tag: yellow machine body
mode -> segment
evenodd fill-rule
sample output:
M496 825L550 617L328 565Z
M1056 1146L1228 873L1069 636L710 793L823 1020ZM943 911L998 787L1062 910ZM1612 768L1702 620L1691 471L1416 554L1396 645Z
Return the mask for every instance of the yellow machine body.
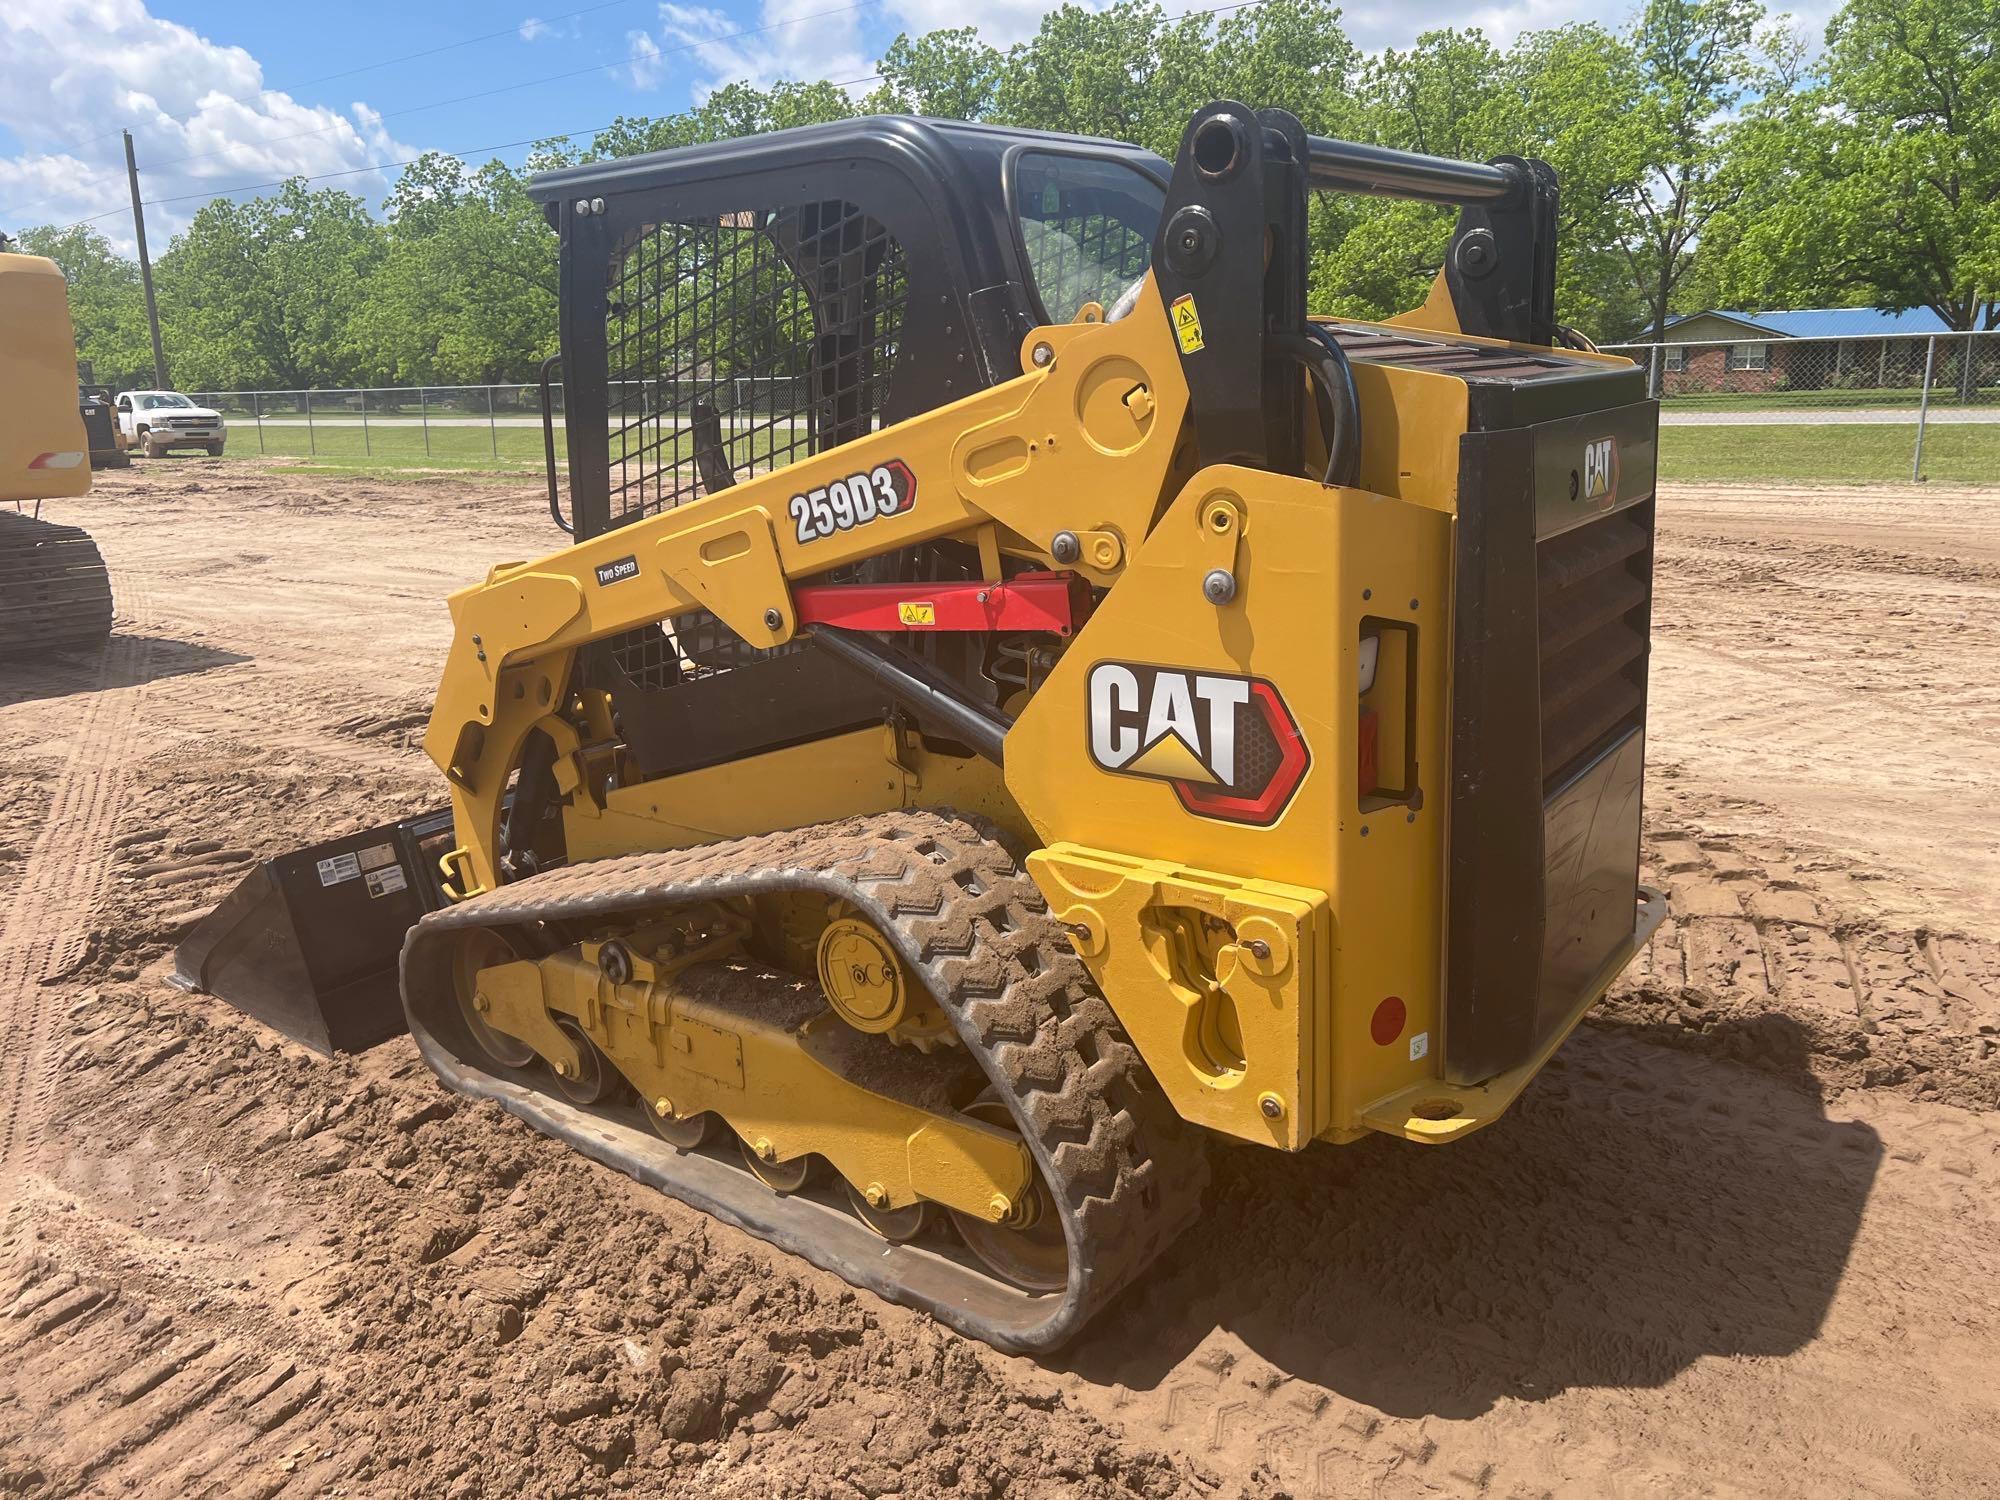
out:
M183 965L267 1015L296 1015L296 987L230 971L280 909L328 1025L393 985L417 1048L443 1082L768 1241L1007 1349L1052 1349L1113 1299L1200 1211L1206 1133L1289 1152L1374 1131L1442 1143L1496 1119L1662 918L1638 871L1657 413L1637 371L1554 322L1556 182L1539 162L1456 163L1309 137L1293 117L1222 100L1195 112L1173 163L1117 143L888 116L561 170L530 188L558 235L569 500L550 456L549 507L573 543L493 570L449 599L453 634L423 746L450 786L451 811L297 854L183 946ZM1461 205L1426 307L1379 325L1308 317L1309 193L1328 189Z
M65 281L55 263L45 257L0 253L0 410L7 414L0 424L0 501L31 501L83 495L91 488L88 443L77 399L77 359Z
M1037 329L1026 341L1054 355L1028 374L879 434L530 563L505 565L450 600L456 636L425 746L451 779L461 846L447 859L459 895L494 884L502 794L530 729L556 730L572 858L669 848L902 807L947 807L980 814L1038 844L1029 868L1156 1078L1184 1119L1230 1136L1289 1149L1378 1129L1429 1142L1453 1138L1496 1118L1535 1069L1515 1069L1473 1088L1440 1079L1443 892L1454 500L1466 386L1448 374L1361 368L1365 489L1222 466L1182 475L1174 469L1185 391L1174 346L1149 288L1131 319ZM1051 539L1067 529L1086 539L1080 571L1110 592L1008 734L1007 768L933 750L892 728L865 730L651 781L619 777L555 711L577 646L701 606L761 646L791 638L790 581L920 539L955 534L1052 567ZM1309 773L1266 827L1190 814L1162 775L1109 773L1091 759L1090 671L1111 661L1272 683L1309 749ZM786 499L813 481L865 470L895 456L923 476L921 504L803 554L785 526ZM1359 706L1376 708L1388 791L1364 796L1357 782ZM1218 609L1200 599L1200 579L1218 565L1238 578L1237 599ZM639 577L605 590L596 571L628 554L640 558ZM1369 695L1359 692L1363 635L1383 643ZM1386 1040L1371 1033L1378 1009L1393 998L1403 1019ZM1563 1035L1616 972L1580 1001Z

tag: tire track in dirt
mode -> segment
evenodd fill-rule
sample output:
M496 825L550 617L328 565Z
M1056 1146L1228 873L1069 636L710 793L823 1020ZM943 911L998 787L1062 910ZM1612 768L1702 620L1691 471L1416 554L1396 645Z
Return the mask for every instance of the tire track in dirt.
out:
M0 1465L0 1492L74 1493L130 1491L166 1495L273 1495L290 1480L281 1462L265 1484L246 1483L227 1490L216 1482L216 1454L232 1453L249 1469L263 1468L297 1436L291 1425L311 1410L322 1389L322 1377L291 1356L271 1356L252 1341L181 1324L108 1279L63 1271L50 1258L30 1256L0 1282L0 1355L22 1383L47 1394L42 1421L31 1443L17 1439Z
M95 904L109 877L113 833L131 771L129 756L152 647L148 638L113 636L101 656L89 704L71 732L72 743L53 785L48 813L16 883L0 935L0 1029L10 1041L0 1058L0 1185L39 1140L42 1053L56 996L49 987L82 958ZM143 620L144 595L123 605ZM121 677L138 685L129 688L113 686Z

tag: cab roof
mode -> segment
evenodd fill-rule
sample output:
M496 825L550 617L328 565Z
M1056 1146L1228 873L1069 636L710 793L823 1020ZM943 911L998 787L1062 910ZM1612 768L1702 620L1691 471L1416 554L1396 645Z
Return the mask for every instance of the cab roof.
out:
M1017 150L1040 149L1125 162L1166 185L1171 165L1152 152L1131 144L1094 137L906 115L876 115L697 144L554 170L532 177L527 192L551 213L562 200L606 192L655 191L766 171L832 161L873 160L895 165L920 181L926 179L947 191L972 187L974 196L996 200L1005 197L1005 165Z

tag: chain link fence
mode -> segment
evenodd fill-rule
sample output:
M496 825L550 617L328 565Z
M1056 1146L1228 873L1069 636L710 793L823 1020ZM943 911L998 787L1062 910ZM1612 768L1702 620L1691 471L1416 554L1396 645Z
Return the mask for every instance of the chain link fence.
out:
M2000 331L1855 338L1776 338L1602 346L1641 364L1662 407L1662 476L1667 479L1878 483L1914 479L2000 483ZM486 466L538 466L544 457L539 388L531 383L498 385L187 393L227 417L231 451ZM810 411L802 376L763 376L702 383L703 400L716 400L725 430ZM641 406L666 413L686 409L688 394L677 381L617 382L611 406L628 417ZM551 389L558 457L564 454L562 390Z
M1604 345L1644 366L1666 429L1702 429L1698 432L1663 433L1662 477L1846 479L1871 480L1940 478L2000 483L2000 331L1838 338L1763 338L1732 341Z
M229 451L286 456L430 458L457 463L541 464L544 456L540 387L533 384L184 392L195 402L221 412L229 426ZM803 410L804 376L739 377L727 383L727 408L718 414L726 428ZM679 383L671 381L613 382L614 410L676 411L686 406ZM558 456L565 452L563 389L552 382L551 402ZM719 394L718 386L703 384L704 393Z

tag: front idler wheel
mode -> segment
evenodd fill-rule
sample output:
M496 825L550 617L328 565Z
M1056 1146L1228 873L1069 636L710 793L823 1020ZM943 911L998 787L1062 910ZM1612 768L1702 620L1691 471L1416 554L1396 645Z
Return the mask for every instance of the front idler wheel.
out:
M498 932L484 928L467 930L456 946L453 958L453 981L460 1017L477 1048L496 1066L511 1069L527 1068L538 1058L535 1049L528 1043L491 1025L486 1019L487 1005L477 986L481 970L516 961L520 957Z

